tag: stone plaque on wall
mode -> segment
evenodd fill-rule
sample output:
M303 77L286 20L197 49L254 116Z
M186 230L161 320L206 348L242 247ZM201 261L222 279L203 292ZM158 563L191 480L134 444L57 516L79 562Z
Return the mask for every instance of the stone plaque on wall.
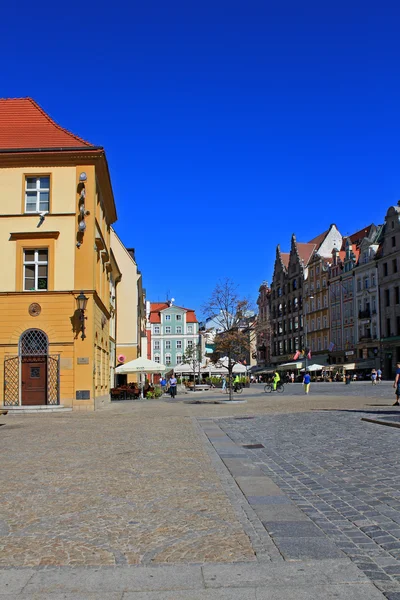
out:
M80 365L85 365L89 364L89 357L78 357L77 360L77 364Z
M76 393L76 399L79 400L83 400L90 399L90 390L77 390Z

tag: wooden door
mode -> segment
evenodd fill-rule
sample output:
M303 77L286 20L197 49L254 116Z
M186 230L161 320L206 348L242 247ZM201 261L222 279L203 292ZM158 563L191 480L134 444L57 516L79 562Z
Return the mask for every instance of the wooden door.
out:
M45 356L22 357L22 375L21 388L22 392L21 397L22 405L45 405L47 402L47 362Z

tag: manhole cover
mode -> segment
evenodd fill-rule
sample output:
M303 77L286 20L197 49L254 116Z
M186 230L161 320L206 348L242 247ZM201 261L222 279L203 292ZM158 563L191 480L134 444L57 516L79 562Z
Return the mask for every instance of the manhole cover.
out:
M244 444L243 447L247 449L257 449L264 448L266 447L262 444Z

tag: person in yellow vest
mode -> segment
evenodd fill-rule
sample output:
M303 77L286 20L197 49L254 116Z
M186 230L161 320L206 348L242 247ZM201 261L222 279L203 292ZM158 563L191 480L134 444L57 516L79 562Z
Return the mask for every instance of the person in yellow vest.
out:
M273 390L276 391L277 385L280 380L280 376L278 372L276 370L273 375Z
M233 383L234 389L237 390L237 389L240 385L240 379L239 375L236 375L236 376Z

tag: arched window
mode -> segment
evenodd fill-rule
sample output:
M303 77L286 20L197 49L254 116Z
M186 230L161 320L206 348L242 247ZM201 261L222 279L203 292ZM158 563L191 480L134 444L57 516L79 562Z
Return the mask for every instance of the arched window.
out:
M48 355L48 339L46 334L42 331L38 329L29 329L22 334L20 338L19 345L19 355Z

